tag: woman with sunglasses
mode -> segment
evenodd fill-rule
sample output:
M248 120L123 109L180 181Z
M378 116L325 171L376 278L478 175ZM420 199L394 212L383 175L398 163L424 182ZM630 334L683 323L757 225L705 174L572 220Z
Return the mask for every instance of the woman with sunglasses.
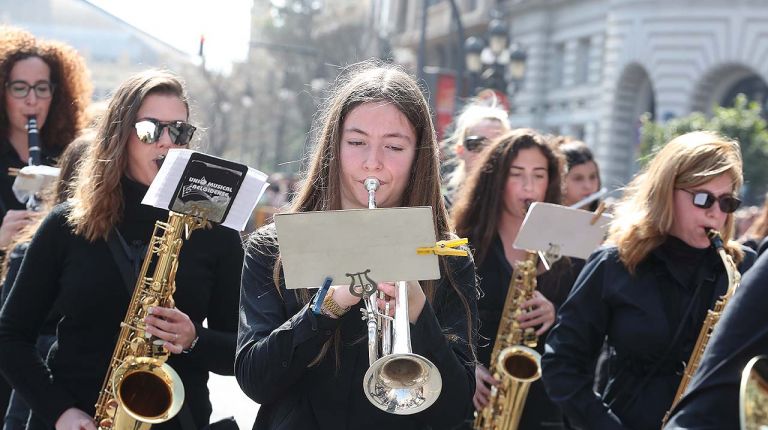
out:
M446 202L449 206L453 203L459 189L465 181L468 174L472 171L481 152L492 140L510 129L507 112L499 107L476 104L468 104L456 119L455 130L445 142L449 145L453 144L453 149L455 153L454 168L449 177L444 195Z
M607 244L592 254L558 316L557 323L546 340L546 353L542 359L544 384L551 398L561 406L569 422L578 429L658 429L665 413L670 407L707 311L726 290L728 282L725 268L707 236L707 228L720 231L727 251L744 272L754 261L754 253L732 240L734 213L740 203L736 195L742 183L742 162L738 143L709 132L694 132L677 137L664 146L639 175L634 178L616 209ZM605 339L611 351L607 385L601 394L593 392L594 364Z
M471 411L471 398L474 391L474 330L477 326L475 272L471 257L439 256L442 279L435 281L408 281L408 315L413 352L433 362L442 377L442 389L434 404L409 416L389 413L374 406L364 395L363 380L369 365L366 323L361 319L362 299L350 293L349 284L332 286L320 305L309 307L317 297L315 290L286 290L283 280L280 250L274 224L258 229L249 240L243 272L238 349L235 364L238 382L245 393L261 405L253 429L354 429L381 430L452 429ZM432 206L434 227L439 241L453 238L440 192L438 150L428 106L415 80L395 66L367 62L352 67L341 76L322 114L318 139L306 176L288 211L297 212L368 208L368 193L362 181L371 176L381 181L376 194L377 207ZM395 290L391 283L379 283L378 289L391 299ZM379 300L380 311L385 312L384 299Z
M151 69L128 78L115 92L99 124L96 139L85 155L74 186L74 198L54 208L41 225L30 244L0 318L0 369L32 409L29 429L95 429L94 408L134 286L129 273L136 277L156 220L167 220L167 211L140 204L169 149L188 146L196 128L188 123L189 107L183 86L175 75ZM208 371L231 375L236 337L239 282L243 253L238 233L216 226L195 232L181 249L176 277L175 308L155 307L146 321L148 332L164 341L163 347L172 353L168 363L180 376L186 393L184 406L175 418L152 428L199 429L208 424L211 410L207 387ZM62 316L57 325L57 341L46 361L33 346L39 330L53 308Z
M491 357L503 314L507 294L515 264L527 257L527 251L514 248L514 244L530 205L534 202L559 203L561 198L562 155L541 134L529 129L515 129L500 136L482 153L452 209L452 217L458 235L468 238L474 250L482 294L478 301L478 313L480 321L478 345L478 363L475 370L476 388L473 399L474 406L478 412L488 405L491 387L500 383L489 372ZM578 268L572 266L570 259L560 259L548 272L542 268L537 278L537 287L532 299L523 304L525 311L518 320L522 329L534 328L539 340L537 350L543 354L544 339L555 320L556 310L565 299L578 273ZM534 381L531 386L522 414L519 429L562 428L561 414L558 407L548 399L540 381Z
M74 49L62 43L37 40L28 32L8 26L0 26L0 92L3 102L0 112L0 216L3 220L0 230L0 248L5 248L20 229L29 223L29 215L25 209L24 203L17 200L11 189L15 177L8 174L10 169L18 169L28 164L29 156L27 124L30 117L35 116L42 146L41 162L53 166L61 152L75 137L86 121L85 109L90 101L92 89L84 61Z

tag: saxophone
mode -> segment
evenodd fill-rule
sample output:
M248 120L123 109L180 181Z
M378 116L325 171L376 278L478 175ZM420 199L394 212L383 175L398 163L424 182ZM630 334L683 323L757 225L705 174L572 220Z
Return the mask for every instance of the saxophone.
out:
M188 238L192 231L209 225L205 218L170 212L167 222L157 221L136 284L105 379L96 404L95 422L100 430L148 430L152 425L169 420L178 413L184 401L184 387L178 375L166 362L170 353L162 347L163 341L148 335L144 321L148 308L155 306L174 307L172 295L175 290L175 276L177 271L179 251L183 242L181 234ZM154 269L151 277L146 276L152 265Z
M503 312L491 357L490 373L502 383L499 387L492 387L489 403L483 410L476 412L474 426L475 430L510 430L518 427L530 384L541 377L540 354L534 350L538 342L538 338L533 328L521 329L516 317L525 311L520 305L532 297L536 286L537 264L538 258L536 252L529 252L525 259L516 263L505 301Z
M726 253L721 235L717 230L711 229L707 229L707 235L714 248L716 249L725 267L728 279L728 288L724 295L719 298L712 309L708 311L690 357L687 363L680 383L670 408L666 413L662 421L662 428L671 416L671 413L680 401L699 365L704 352L713 331L722 314L725 307L739 285L740 284L741 276L736 265L730 256Z

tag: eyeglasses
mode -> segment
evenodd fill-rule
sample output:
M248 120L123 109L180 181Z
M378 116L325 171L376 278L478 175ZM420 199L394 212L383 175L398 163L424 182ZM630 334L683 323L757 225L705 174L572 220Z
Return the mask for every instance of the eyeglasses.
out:
M464 140L464 147L468 150L472 152L479 152L485 145L488 141L487 137L474 135L472 136L467 136Z
M741 201L737 198L731 195L723 195L716 198L712 193L705 191L699 191L695 192L687 189L679 189L692 195L694 206L705 209L711 208L715 201L717 201L722 212L727 213L733 213L740 207Z
M37 98L46 99L51 98L53 94L55 86L51 82L45 81L40 81L33 85L21 80L17 80L6 83L6 88L8 88L9 93L13 98L21 99L26 98L32 88L33 89Z
M189 144L196 129L197 128L185 122L181 121L162 122L153 118L145 118L135 124L137 135L141 141L147 144L152 144L158 141L162 135L163 129L167 127L171 140L175 145L182 146Z

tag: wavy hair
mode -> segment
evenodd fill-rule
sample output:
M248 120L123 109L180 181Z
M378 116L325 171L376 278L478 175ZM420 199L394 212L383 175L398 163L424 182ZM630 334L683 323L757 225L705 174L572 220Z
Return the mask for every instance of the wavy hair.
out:
M697 131L684 134L673 139L660 150L641 173L630 182L621 200L614 209L615 216L610 228L607 242L615 244L618 248L619 257L631 274L650 252L665 241L673 225L675 217L673 199L674 190L678 188L693 188L710 181L721 174L729 175L733 185L733 192L737 193L743 183L741 154L739 143L712 132ZM726 251L738 265L744 255L738 243L732 240L734 225L734 214L730 213L721 232Z
M121 179L128 167L128 143L134 129L138 111L147 96L155 94L176 96L183 102L189 116L189 104L183 84L177 76L169 71L150 69L133 75L123 82L116 90L99 121L95 143L89 148L77 175L72 206L68 219L75 232L92 242L98 239L105 239L112 227L120 221L124 207L121 183Z
M452 217L457 234L462 237L468 237L474 247L476 265L481 265L487 255L498 229L499 220L503 209L504 188L507 181L511 164L522 149L537 148L547 160L547 186L544 202L561 203L561 181L563 166L562 156L556 148L548 142L544 136L531 129L515 129L501 136L483 151L477 167L469 176L467 182L461 191L452 212Z
M90 77L82 57L70 46L57 41L38 40L31 34L23 30L8 26L0 26L0 99L5 100L6 83L13 67L18 61L35 57L42 59L50 68L50 78L55 87L45 124L40 130L40 136L44 149L57 154L77 136L78 131L86 125L85 109L90 102L92 91ZM10 127L8 114L4 108L0 110L0 136L7 137Z

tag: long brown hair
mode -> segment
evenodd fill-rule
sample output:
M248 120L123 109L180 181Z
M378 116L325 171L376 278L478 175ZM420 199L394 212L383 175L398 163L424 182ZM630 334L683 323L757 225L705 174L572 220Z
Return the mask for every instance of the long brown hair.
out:
M459 236L469 238L475 251L475 260L478 267L483 262L497 233L499 221L503 207L504 188L507 181L511 164L522 149L537 148L547 160L547 173L548 181L544 202L561 203L561 180L563 165L562 156L542 135L532 129L515 129L501 136L483 151L477 167L470 175L467 182L461 191L452 212L452 216L456 231Z
M0 100L5 100L6 83L12 69L18 61L35 57L42 59L50 69L50 79L55 86L48 114L44 125L40 130L40 137L45 149L56 149L56 154L73 140L81 128L85 126L86 118L84 112L91 98L92 86L85 62L75 49L63 43L56 41L37 40L32 34L20 29L8 26L0 26ZM0 111L0 136L7 137L9 130L9 117L4 107Z
M429 206L433 207L433 223L440 240L455 237L449 227L447 213L440 190L438 147L433 125L427 102L414 79L397 66L376 61L368 61L348 67L338 78L334 90L326 101L316 120L317 138L304 179L299 183L298 191L287 212L303 212L341 209L340 174L340 144L342 125L348 113L363 103L388 103L396 107L408 120L416 132L416 153L401 203L402 207ZM442 274L448 277L451 285L464 305L469 325L468 342L472 345L472 328L469 304L452 278L444 257L439 257ZM435 292L436 281L426 281L421 283L428 300L432 302ZM280 275L281 263L278 256L273 272L275 286L280 293ZM336 344L338 364L338 331L336 336L326 344L314 363L321 360L332 343ZM310 300L310 292L304 289L297 292L299 299L303 304ZM258 230L249 242L256 245L262 238Z
M714 133L698 131L678 136L665 145L654 157L642 172L630 182L622 199L614 209L615 216L609 231L608 242L618 246L619 257L630 273L634 273L637 266L654 249L665 241L675 219L673 196L675 188L695 188L723 174L727 174L732 181L734 193L738 192L742 184L742 162L739 143ZM726 250L738 265L744 255L739 244L732 240L734 225L734 214L728 213L722 234Z
M90 147L77 176L72 208L68 219L76 234L82 235L91 242L101 238L105 239L113 226L120 221L123 210L123 198L121 184L121 179L128 167L127 149L130 136L135 132L134 127L139 109L147 96L157 94L176 96L183 102L189 116L189 106L184 86L177 76L167 71L151 69L134 74L121 84L112 97L106 110L99 121L95 144Z

